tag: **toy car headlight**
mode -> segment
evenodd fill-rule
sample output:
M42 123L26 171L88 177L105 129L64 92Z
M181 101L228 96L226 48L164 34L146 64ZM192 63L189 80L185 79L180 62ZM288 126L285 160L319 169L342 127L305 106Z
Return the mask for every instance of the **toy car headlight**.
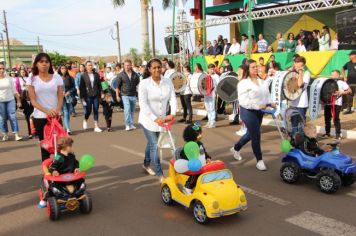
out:
M62 194L62 192L55 187L52 187L52 190L54 194Z
M212 204L212 206L214 209L218 209L219 207L219 203L216 201L215 200Z
M240 196L240 201L242 202L246 202L246 198L244 194L243 194L241 195Z
M82 183L80 186L79 190L83 190L86 186L85 183Z

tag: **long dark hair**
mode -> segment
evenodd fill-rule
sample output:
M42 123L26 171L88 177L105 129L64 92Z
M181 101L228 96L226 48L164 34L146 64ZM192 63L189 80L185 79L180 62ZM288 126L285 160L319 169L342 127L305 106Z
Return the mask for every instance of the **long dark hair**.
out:
M256 63L256 61L252 59L248 59L250 60L247 60L246 65L246 70L247 70L246 74L246 78L249 77L250 77L250 75L249 66L254 63Z
M54 72L52 62L49 55L46 53L40 53L38 54L37 54L33 63L31 71L33 76L37 76L39 73L39 71L37 67L37 63L43 58L47 59L50 65L49 68L48 73L50 74L54 74Z
M149 70L152 66L152 63L157 62L155 63L159 63L162 67L162 62L158 59L156 58L152 58L154 59L149 60L147 64L143 73L143 79L145 79L151 76L151 74Z
M191 69L189 65L190 64L186 64L185 66L184 64L184 68L189 72L190 75L191 73Z
M203 69L201 64L200 63L196 63L195 67L196 66L202 73L203 71Z
M70 77L69 74L68 69L65 64L63 64L58 67L58 71L57 71L60 76L64 77L68 78L66 77ZM66 68L66 71L64 75L61 71L61 69L62 67Z

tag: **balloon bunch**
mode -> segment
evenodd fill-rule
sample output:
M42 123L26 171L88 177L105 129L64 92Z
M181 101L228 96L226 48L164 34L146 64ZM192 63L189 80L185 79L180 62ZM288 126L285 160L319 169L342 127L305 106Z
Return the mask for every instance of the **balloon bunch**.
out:
M91 169L94 165L94 157L92 155L86 154L84 155L83 155L79 161L79 167L80 171L85 172L86 172Z
M205 157L204 156L200 156L200 150L199 146L196 142L190 141L185 144L183 150L188 159L189 160L181 159L175 161L174 166L175 170L179 173L183 173L189 171L189 170L195 172L200 170L206 163Z

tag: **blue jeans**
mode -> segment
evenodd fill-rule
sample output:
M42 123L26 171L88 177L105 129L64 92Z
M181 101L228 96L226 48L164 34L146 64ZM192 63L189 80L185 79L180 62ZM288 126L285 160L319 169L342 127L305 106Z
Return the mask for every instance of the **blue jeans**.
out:
M300 133L304 133L303 126L304 128L304 126L300 124L300 117L298 116L293 116L291 117L292 131L292 138L294 138L294 136L297 132ZM306 120L306 116L307 108L301 108L295 107L299 112L300 113L302 118L304 119L304 124Z
M85 114L85 120L87 120L91 114L91 113L93 109L94 115L94 121L98 122L98 118L99 102L99 96L94 96L96 97L89 97L85 98L86 105Z
M239 141L235 144L234 149L239 152L241 148L251 140L252 142L252 146L253 152L257 160L257 161L262 160L262 155L260 142L261 140L261 130L260 130L263 118L263 114L261 111L257 110L249 110L242 107L240 107L240 116L245 125L247 129L247 130L246 134L241 137Z
M144 127L143 126L144 134L148 142L145 151L145 155L144 164L146 167L150 165L152 159L153 160L155 167L157 177L158 176L163 176L163 173L160 161L157 145L158 138L160 133L158 132L154 132L149 130Z
M72 103L67 103L64 101L62 109L63 115L63 119L64 127L67 131L70 130L70 115L73 107Z
M208 119L208 123L210 124L214 124L215 122L216 115L215 104L215 97L209 96L204 96L204 103L207 113Z
M134 96L122 96L122 100L124 105L125 125L128 126L132 126L133 124L133 120L135 109L136 101L136 97Z
M0 102L0 128L3 133L8 133L8 127L7 122L9 119L12 130L14 133L18 133L19 132L18 123L16 115L16 102L14 98L13 100L6 102Z

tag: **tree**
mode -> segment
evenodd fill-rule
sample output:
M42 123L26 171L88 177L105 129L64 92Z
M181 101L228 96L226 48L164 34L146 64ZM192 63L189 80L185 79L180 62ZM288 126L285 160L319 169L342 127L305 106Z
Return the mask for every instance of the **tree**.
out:
M50 56L53 66L57 67L61 65L67 63L65 62L69 61L69 57L68 57L65 55L58 53L60 52L55 51L53 52L48 52L49 57Z
M149 44L147 42L144 46L143 51L143 57L145 61L149 61L152 57L152 49L151 49Z
M131 56L133 64L137 66L142 64L142 60L140 58L138 54L138 50L134 48L130 48L129 53Z
M141 10L141 45L143 50L146 44L148 43L149 45L149 38L148 15L148 9L150 0L140 0ZM120 7L125 5L125 0L112 0L114 7ZM171 6L172 2L172 0L162 0L162 3L163 9L166 9Z

